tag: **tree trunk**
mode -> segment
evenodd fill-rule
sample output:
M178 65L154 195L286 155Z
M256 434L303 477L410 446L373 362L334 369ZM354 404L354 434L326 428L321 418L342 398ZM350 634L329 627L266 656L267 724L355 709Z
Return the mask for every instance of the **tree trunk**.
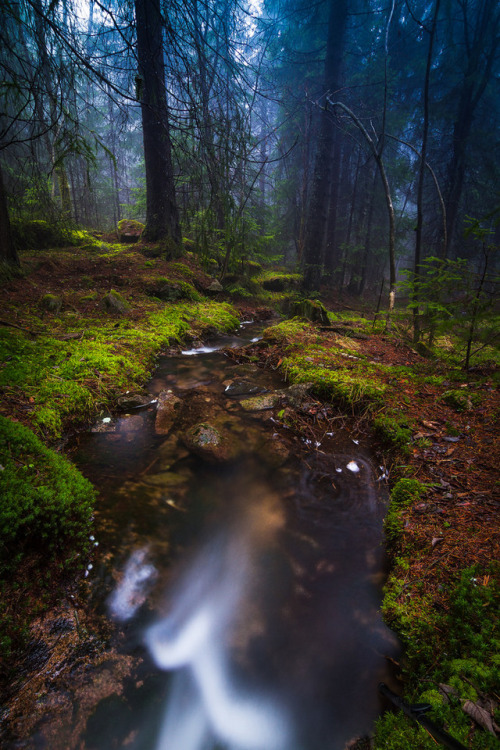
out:
M424 113L421 154L419 166L417 197L417 218L414 260L414 278L415 284L413 290L413 343L417 344L420 339L420 317L418 283L420 275L420 268L422 248L423 218L423 198L429 124L429 93L430 79L434 41L440 4L440 0L436 0L432 25L430 32L423 96L424 104Z
M135 0L135 7L137 31L137 47L139 74L142 91L141 103L146 179L146 226L143 238L150 241L168 240L170 246L168 251L177 256L181 250L181 235L175 196L167 102L166 95L163 50L162 20L159 0Z
M446 197L446 213L448 246L451 250L456 234L458 214L466 170L467 149L476 110L488 83L493 75L493 67L500 41L498 31L500 24L500 14L496 0L485 0L480 6L475 26L471 23L467 13L467 3L463 3L463 13L465 48L467 56L467 66L464 72L463 81L453 132L453 153L449 164Z
M321 112L313 182L308 217L303 258L304 278L303 287L306 292L319 288L323 265L323 246L327 222L327 212L332 168L331 161L333 142L333 121L331 115L327 110L327 97L333 95L339 86L339 82L344 35L347 21L348 0L330 0L330 8L324 78L325 105Z
M6 194L4 188L2 171L0 166L0 262L6 263L11 266L20 267L19 259L13 243L10 221L8 211Z

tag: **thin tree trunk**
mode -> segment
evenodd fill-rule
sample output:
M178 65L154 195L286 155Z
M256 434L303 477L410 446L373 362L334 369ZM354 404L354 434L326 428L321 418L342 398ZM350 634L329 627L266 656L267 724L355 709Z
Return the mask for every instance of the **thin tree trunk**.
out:
M0 260L11 266L20 267L20 261L14 246L9 216L7 204L7 199L4 187L2 171L0 165Z
M389 285L389 302L387 322L387 326L390 326L392 312L395 304L396 286L395 242L395 215L390 188L385 169L382 157L375 143L359 119L346 105L341 102L331 102L333 106L337 106L344 110L353 121L364 137L370 148L377 164L383 185L389 219L389 272L390 276Z
M422 142L418 179L417 200L417 219L415 243L414 266L413 311L413 343L417 344L420 339L420 315L418 286L420 277L420 268L422 249L423 211L423 194L429 124L429 92L433 47L440 4L440 0L436 0L434 15L430 32L424 87L424 112Z

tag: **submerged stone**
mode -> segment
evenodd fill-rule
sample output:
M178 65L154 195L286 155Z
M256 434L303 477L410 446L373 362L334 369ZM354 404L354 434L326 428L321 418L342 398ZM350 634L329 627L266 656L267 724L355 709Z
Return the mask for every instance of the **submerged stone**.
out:
M164 435L168 434L175 422L179 414L182 404L182 400L178 397L170 390L162 390L158 396L158 402L155 423L155 434Z
M250 394L260 393L264 391L265 389L258 385L244 378L240 378L229 382L225 389L225 395L229 397L233 397Z
M269 393L248 398L241 401L240 404L245 411L260 411L273 409L280 401L281 397L279 393Z
M142 429L144 425L144 422L141 416L137 415L128 415L120 419L119 423L119 427L120 431L128 433L132 432L136 432Z

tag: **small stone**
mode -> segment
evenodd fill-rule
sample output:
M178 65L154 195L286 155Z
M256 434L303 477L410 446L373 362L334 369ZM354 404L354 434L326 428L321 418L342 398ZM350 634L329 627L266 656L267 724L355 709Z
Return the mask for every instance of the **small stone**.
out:
M151 404L154 400L149 396L141 394L136 394L132 393L130 394L125 394L117 398L117 404L122 410L127 411L131 409L135 409L139 408L144 407Z
M280 401L280 395L276 393L271 393L252 397L247 399L245 399L240 402L242 407L245 411L261 411L273 409Z
M207 292L212 293L220 293L224 291L223 287L222 286L218 280L214 279L209 285L206 289Z
M159 393L157 401L157 410L155 422L155 434L164 435L168 434L176 420L182 405L182 400L178 397L170 390L164 390Z

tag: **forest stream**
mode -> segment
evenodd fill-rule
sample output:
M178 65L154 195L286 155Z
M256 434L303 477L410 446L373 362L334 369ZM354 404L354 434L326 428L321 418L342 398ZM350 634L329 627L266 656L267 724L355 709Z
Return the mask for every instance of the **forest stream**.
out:
M211 341L208 345L163 355L147 388L148 398L121 416L102 417L90 432L81 434L72 459L101 491L95 521L95 557L87 572L91 610L117 623L109 652L75 669L75 684L48 697L46 715L25 747L97 750L126 747L142 750L285 750L344 749L351 741L369 735L381 708L377 687L379 681L392 682L387 657L397 654L396 640L383 623L379 609L384 572L382 522L387 498L382 475L367 451L342 430L329 432L318 442L300 441L280 423L277 397L295 402L306 395L287 388L277 375L248 364L241 365L224 355L224 349L256 341L262 326L249 321L242 324L239 335ZM167 425L158 417L162 400L167 403Z

